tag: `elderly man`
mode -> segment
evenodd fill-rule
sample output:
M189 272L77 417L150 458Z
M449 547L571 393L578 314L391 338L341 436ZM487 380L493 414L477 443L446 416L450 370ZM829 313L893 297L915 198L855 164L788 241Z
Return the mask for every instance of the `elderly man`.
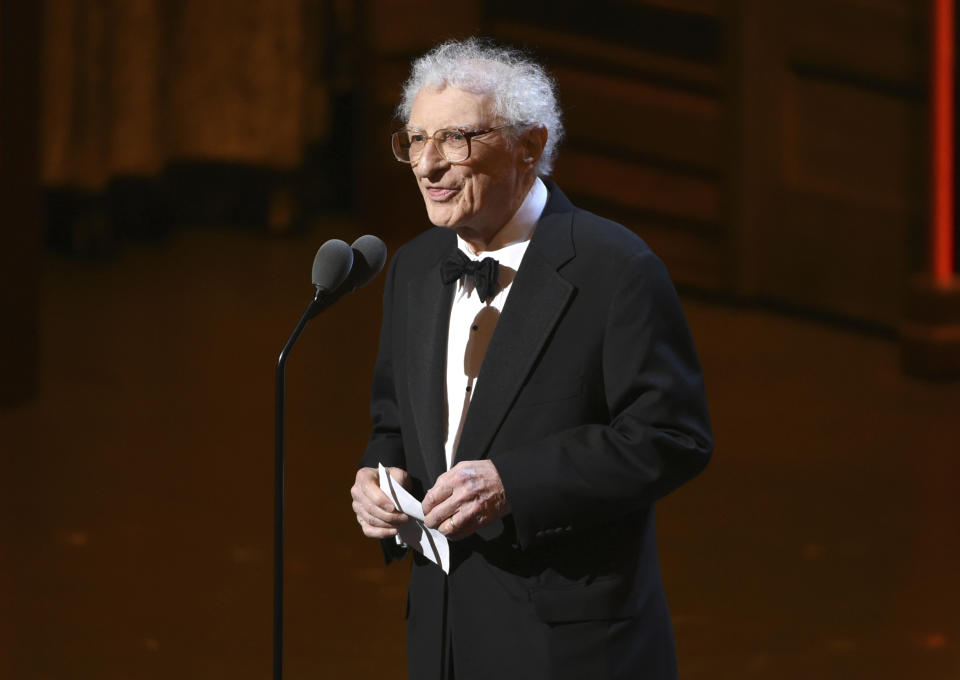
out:
M404 553L396 529L407 520L378 486L378 462L423 502L427 523L450 538L450 574L414 553L408 596L408 663L410 680L666 678L677 677L672 630L656 554L653 503L699 472L709 460L712 444L700 367L680 305L664 266L638 236L621 226L574 207L555 184L547 179L563 132L552 80L541 67L514 51L474 40L444 43L415 62L398 111L405 124L392 138L394 156L411 167L433 226L397 251L387 273L379 353L372 385L372 434L352 490L353 508L365 535L382 540L388 561Z

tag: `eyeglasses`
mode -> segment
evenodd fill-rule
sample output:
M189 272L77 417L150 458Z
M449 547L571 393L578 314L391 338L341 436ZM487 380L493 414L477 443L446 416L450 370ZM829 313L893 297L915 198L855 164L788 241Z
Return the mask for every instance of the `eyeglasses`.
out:
M471 155L471 140L475 137L512 126L508 124L478 130L466 130L462 128L446 128L435 131L433 135L427 135L421 131L409 130L402 130L392 133L391 140L393 153L398 161L413 164L418 162L425 148L428 140L432 140L436 149L445 160L452 163L466 161Z

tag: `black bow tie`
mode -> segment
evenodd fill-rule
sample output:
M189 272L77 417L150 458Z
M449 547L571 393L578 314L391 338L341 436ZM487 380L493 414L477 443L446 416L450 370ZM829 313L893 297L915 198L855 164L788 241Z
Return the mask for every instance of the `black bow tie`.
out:
M479 261L472 260L458 249L441 263L441 280L446 284L456 281L465 275L473 280L474 286L482 302L495 297L498 287L499 264L497 260L487 257Z

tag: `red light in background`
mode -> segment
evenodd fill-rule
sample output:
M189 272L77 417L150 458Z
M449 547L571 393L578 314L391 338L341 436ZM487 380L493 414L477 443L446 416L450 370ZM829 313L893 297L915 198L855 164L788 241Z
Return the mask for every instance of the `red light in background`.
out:
M946 285L953 276L954 246L954 121L954 0L933 0L932 32L933 36L932 81L932 153L931 270L935 284Z

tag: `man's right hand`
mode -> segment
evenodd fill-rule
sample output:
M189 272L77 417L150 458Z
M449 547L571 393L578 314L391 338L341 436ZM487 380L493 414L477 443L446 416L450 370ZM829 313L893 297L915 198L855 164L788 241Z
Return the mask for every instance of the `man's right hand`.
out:
M353 501L352 506L363 532L367 537L380 539L394 537L397 533L397 527L410 520L407 515L398 511L393 502L379 487L379 474L376 468L366 467L358 470L351 492ZM386 470L396 482L407 488L409 481L408 473L401 468L391 467Z

